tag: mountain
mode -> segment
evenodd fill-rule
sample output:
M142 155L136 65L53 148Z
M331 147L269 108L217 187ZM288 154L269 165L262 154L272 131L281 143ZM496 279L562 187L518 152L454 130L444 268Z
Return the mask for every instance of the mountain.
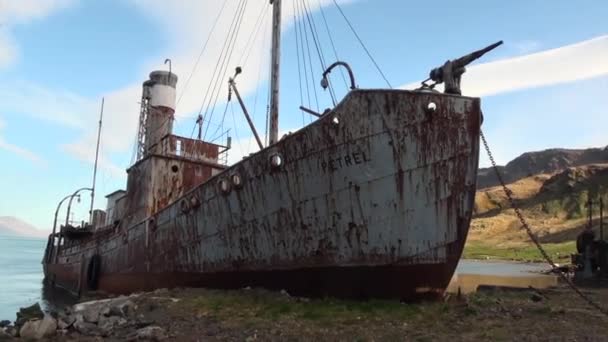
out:
M511 183L524 178L540 174L550 174L567 169L566 168L592 164L608 163L608 146L604 148L574 149L548 149L543 151L527 152L516 158L504 166L498 166L499 169L506 183ZM480 168L478 171L478 189L482 189L500 185L492 168Z
M599 199L603 200L604 206L608 207L608 148L594 148L585 150L555 149L526 153L501 168L514 201L540 242L555 250L554 256L567 263L570 252L574 252L576 238L589 224L589 200L593 200L591 227L599 237L600 225ZM480 185L475 198L475 208L467 242L469 250L492 251L500 250L518 254L524 258L531 257L525 252L527 247L536 252L534 258L540 258L522 226L503 189L497 182L492 169L480 169ZM605 234L608 235L608 208L603 209Z
M28 237L46 237L48 234L48 232L37 229L33 226L15 217L9 216L0 216L0 235L6 235Z

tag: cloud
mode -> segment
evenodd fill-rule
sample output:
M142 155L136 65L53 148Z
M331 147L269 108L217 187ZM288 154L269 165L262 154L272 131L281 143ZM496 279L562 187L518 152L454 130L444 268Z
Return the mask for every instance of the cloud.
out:
M18 47L13 38L11 32L13 25L26 24L33 20L40 19L45 17L59 10L70 6L74 4L77 0L0 0L0 69L7 68L16 62L18 55Z
M70 6L74 4L77 0L0 0L0 23L5 24L26 23L32 20L43 18L56 11Z
M104 116L104 132L111 135L113 139L105 139L103 143L106 153L128 153L132 150L138 123L139 107L138 103L141 97L141 83L147 79L147 72L154 70L167 70L168 66L163 64L166 57L170 57L172 70L180 77L177 87L179 101L176 114L177 120L195 116L199 112L207 89L213 89L214 85L211 80L232 21L237 11L238 1L228 1L200 61L196 63L202 47L210 33L214 22L221 9L223 1L211 0L170 1L160 0L128 0L143 13L152 17L162 28L165 35L159 38L166 47L162 54L142 63L142 72L136 81L109 93L104 94L106 101L106 108ZM232 75L236 66L243 66L243 72L238 81L238 89L244 97L256 89L265 78L258 80L259 65L263 66L260 73L264 78L268 74L271 14L272 7L265 1L266 6L248 4L245 8L239 34L235 42L233 55L224 64L226 75ZM95 125L90 125L77 140L65 146L65 150L80 159L94 154ZM293 24L293 8L290 2L283 2L283 25L285 29ZM227 98L227 78L223 77L219 83L216 91L219 107ZM319 2L323 5L331 4L333 0L322 0L310 5L311 12L319 8ZM253 40L249 41L252 32L256 30L258 17L261 23ZM353 2L351 0L343 0L339 3ZM108 166L114 169L120 169L116 166ZM218 121L217 117L211 121Z
M36 154L26 149L13 144L9 143L5 141L1 134L3 129L6 127L6 123L0 117L0 149L7 151L16 155L20 157L28 160L36 164L36 165L46 167L47 163L40 157Z
M462 80L463 93L470 96L487 96L514 91L582 80L608 74L608 34L573 44L522 56L474 65L468 68ZM411 89L419 87L420 82L407 84L400 88Z
M17 49L15 43L9 33L4 29L0 26L0 69L6 68L14 63L15 59L16 61Z
M89 99L70 92L59 89L50 89L27 81L17 80L19 81L4 82L0 83L0 101L3 111L32 116L46 121L53 122L66 126L76 128L80 128L84 127L86 118L82 113L90 113L95 110L95 104Z

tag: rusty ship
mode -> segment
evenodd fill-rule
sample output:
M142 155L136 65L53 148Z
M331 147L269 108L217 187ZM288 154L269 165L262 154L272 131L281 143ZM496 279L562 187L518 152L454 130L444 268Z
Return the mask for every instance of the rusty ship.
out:
M175 113L177 76L170 71L154 71L143 84L137 161L127 169L127 188L108 194L106 210L92 210L91 221L76 227L67 220L57 228L58 207L43 261L45 281L78 294L89 291L120 293L175 287L243 288L248 286L287 291L295 295L395 298L407 299L444 293L462 253L473 210L478 164L481 117L480 98L461 96L460 81L465 65L501 43L448 62L430 72L430 78L417 90L359 89L350 73L352 88L337 105L321 114L305 108L316 116L313 122L279 139L278 134L278 98L281 0L272 1L273 15L269 141L261 150L229 166L221 160L229 147L173 134L171 119ZM325 71L323 81L333 66L349 66L339 61ZM433 89L437 83L445 83L444 92ZM240 100L233 77L229 83ZM63 199L70 202L82 188Z

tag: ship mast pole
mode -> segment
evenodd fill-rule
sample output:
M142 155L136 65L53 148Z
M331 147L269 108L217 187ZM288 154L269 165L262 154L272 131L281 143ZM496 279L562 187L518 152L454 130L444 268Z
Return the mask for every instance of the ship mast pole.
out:
M98 164L98 160L100 143L100 138L102 126L102 122L104 107L105 98L102 98L98 130L98 135L97 137L96 150L94 168L93 175L93 179L91 191L91 197L90 212L89 223L93 225L93 212L95 192L96 182L96 177Z
M279 85L280 63L280 51L281 29L281 0L270 0L270 2L273 6L272 39L271 64L270 95L270 108L269 125L270 129L269 136L269 145L275 144L278 140L278 125L279 103Z

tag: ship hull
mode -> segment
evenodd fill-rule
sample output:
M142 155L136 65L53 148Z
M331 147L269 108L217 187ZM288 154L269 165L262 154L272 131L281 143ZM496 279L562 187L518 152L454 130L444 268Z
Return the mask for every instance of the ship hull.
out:
M332 111L319 120L227 169L145 220L130 223L127 217L118 226L100 230L91 236L67 242L55 259L44 267L48 279L75 292L86 291L88 265L94 255L100 256L99 289L114 294L165 287L186 286L222 288L261 287L286 290L295 295L327 295L345 297L411 298L441 294L448 284L458 261L468 232L474 200L479 149L479 129L481 117L479 99L435 93L357 90L352 92ZM241 184L234 184L233 175L238 175Z

